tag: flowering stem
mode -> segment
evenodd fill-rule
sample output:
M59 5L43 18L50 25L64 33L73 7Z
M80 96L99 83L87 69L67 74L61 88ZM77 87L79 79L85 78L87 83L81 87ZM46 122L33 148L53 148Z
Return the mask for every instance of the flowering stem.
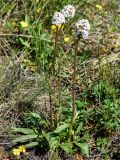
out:
M55 75L56 77L55 72L55 66L56 62L57 50L57 46L58 40L59 30L57 26L56 29L55 42L54 52L53 55L54 53L53 58L53 63L52 61L53 65L53 69L54 83L54 97L56 97L56 80ZM57 116L56 105L56 101L54 105L55 106L54 119L54 124L57 125Z
M61 85L60 72L60 67L61 63L59 61L58 68L58 106L60 111L61 109L60 110L61 104L61 91L59 90L61 90L60 86L61 88L60 84ZM61 115L61 110L60 113L60 118L59 116L60 120L60 122L62 118Z
M53 55L54 53L53 58L53 63L52 61L53 65L53 75L55 75L55 70L56 56L57 49L58 35L58 31L59 33L58 26L56 29L55 42L54 52Z
M73 70L74 68L73 74L73 78L72 91L72 107L73 111L72 114L72 118L71 122L73 122L75 115L76 110L75 103L75 97L76 99L75 90L76 76L76 72L77 68L76 70L77 66L77 60L78 46L78 41L76 44L74 58L74 63Z
M50 118L51 128L53 123L52 112L52 98L51 97L52 93L51 80L51 74L49 72L49 83L48 81L49 85L49 97L50 111Z
M76 44L75 48L74 57L73 72L72 81L73 81L72 84L72 115L71 122L69 130L69 140L71 137L71 132L74 121L76 111L75 98L76 100L75 90L76 76L77 64L77 60L78 46L78 39L75 43Z

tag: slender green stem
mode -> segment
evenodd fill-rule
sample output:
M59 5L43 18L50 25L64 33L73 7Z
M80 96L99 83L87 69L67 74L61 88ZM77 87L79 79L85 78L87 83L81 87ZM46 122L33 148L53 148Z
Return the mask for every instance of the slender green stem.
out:
M77 63L77 58L78 48L78 44L77 42L75 49L74 60L73 73L73 77L72 90L72 117L71 122L72 124L75 116L76 111L75 100L76 99L75 90L76 77Z

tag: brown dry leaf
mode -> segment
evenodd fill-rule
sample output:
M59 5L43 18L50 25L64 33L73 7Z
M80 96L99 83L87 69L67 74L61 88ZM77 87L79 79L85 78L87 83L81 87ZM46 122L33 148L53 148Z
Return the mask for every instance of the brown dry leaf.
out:
M75 157L74 155L74 160L84 160L82 155L78 152L79 153L76 153Z
M99 160L99 157L98 157L94 160Z
M4 157L3 156L3 151L1 147L0 149L0 158Z
M93 105L90 106L86 109L89 111L94 109L96 107Z

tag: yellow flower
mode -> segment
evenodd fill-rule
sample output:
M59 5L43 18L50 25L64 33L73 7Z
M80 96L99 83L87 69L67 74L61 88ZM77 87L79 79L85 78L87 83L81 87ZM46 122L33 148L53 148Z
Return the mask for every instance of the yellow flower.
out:
M56 27L57 29L56 25L52 25L51 29L54 31L56 31Z
M26 149L25 149L24 145L21 145L18 149L20 152L25 153L26 153Z
M58 30L63 29L65 27L61 24L59 25L58 26Z
M70 41L70 37L64 37L64 42L67 43Z
M36 66L30 66L30 70L33 72L37 71L36 70Z
M41 9L40 6L36 11L38 14L41 10Z
M28 23L24 21L21 21L20 23L23 28L24 28L28 27Z
M52 25L51 29L55 32L56 32L57 26L56 25ZM64 28L65 27L61 24L59 25L58 26L58 30L60 30Z
M108 53L109 49L105 47L102 47L101 50L102 53Z
M96 4L96 8L100 10L104 9L103 8L102 5L98 4Z
M20 150L18 149L13 149L13 155L18 156L20 155Z
M36 3L39 3L39 0L36 0Z

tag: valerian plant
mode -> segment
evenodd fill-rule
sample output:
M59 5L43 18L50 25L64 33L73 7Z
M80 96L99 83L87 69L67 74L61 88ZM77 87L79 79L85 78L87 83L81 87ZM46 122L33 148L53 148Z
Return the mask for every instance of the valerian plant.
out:
M98 147L104 148L107 142L106 134L111 138L112 133L117 131L119 127L119 110L118 105L115 101L119 98L112 93L118 93L115 89L108 94L109 85L102 81L96 82L92 84L87 83L86 87L81 86L80 91L82 93L77 93L78 84L78 80L82 80L80 79L81 73L79 76L77 73L78 56L83 52L84 54L82 43L85 42L85 47L87 47L88 38L91 26L89 20L83 15L72 21L70 20L75 17L76 12L76 8L72 5L67 5L62 9L52 15L52 20L50 20L51 27L45 27L44 22L39 23L39 25L34 27L34 22L27 22L27 20L30 20L27 15L26 23L22 20L20 25L23 26L23 30L27 31L32 38L33 39L26 43L25 39L20 39L21 43L25 46L27 54L25 56L31 62L36 65L36 70L33 72L45 73L46 91L48 93L49 97L47 105L48 109L47 117L43 114L31 112L25 115L23 123L24 125L26 127L20 128L13 128L13 132L22 134L20 136L13 140L13 143L21 143L25 144L25 147L30 147L41 146L47 150L51 150L73 154L81 152L84 156L89 157L89 147L92 143L93 139L97 139L97 143ZM69 65L72 70L67 73L62 74ZM96 7L99 11L103 9L97 3ZM66 57L70 57L70 65ZM70 25L69 29L70 33L68 33L67 26ZM102 136L99 130L105 133ZM80 94L80 96L76 95ZM90 134L94 132L94 134Z
M90 30L90 26L88 21L86 20L80 20L74 25L76 25L76 29L77 31L73 42L73 46L75 49L73 57L74 57L73 71L72 78L72 103L71 118L70 116L68 120L66 120L70 122L70 124L63 122L61 117L63 117L62 113L61 110L61 95L60 68L60 61L61 61L58 50L60 49L59 44L62 34L63 25L65 25L65 22L74 17L75 13L75 7L71 5L67 5L59 12L57 12L53 15L52 20L52 29L54 29L54 39L52 56L50 64L48 68L48 73L49 91L50 113L50 132L47 131L43 129L39 130L34 129L28 130L24 128L20 129L14 129L14 131L17 131L26 134L26 135L13 141L14 142L24 141L28 141L34 139L38 140L35 144L29 144L26 146L39 145L38 141L44 139L49 143L49 147L54 150L58 149L63 150L68 153L73 153L74 147L77 149L77 147L81 149L81 152L87 156L89 155L88 146L84 139L80 141L77 139L72 137L76 137L76 134L78 134L78 128L76 133L74 130L74 125L75 121L79 115L79 112L77 112L75 101L76 101L75 93L76 75L77 60L78 46L80 38L82 38L86 39L88 36L88 31ZM56 71L56 63L58 63L58 68ZM58 115L59 112L61 112L59 116ZM27 31L31 31L31 29ZM40 136L37 135L40 134Z

